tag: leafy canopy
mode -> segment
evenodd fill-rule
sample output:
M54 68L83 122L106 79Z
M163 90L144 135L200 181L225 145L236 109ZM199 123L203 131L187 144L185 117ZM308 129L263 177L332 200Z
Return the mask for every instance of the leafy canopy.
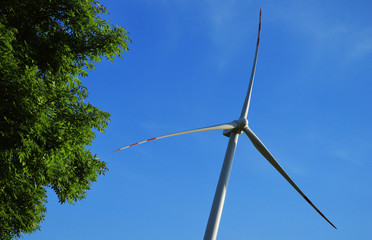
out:
M0 6L0 216L0 239L10 239L19 237L24 233L30 233L38 229L45 216L46 187L53 188L61 203L67 202L72 203L83 198L91 183L107 170L105 163L97 159L95 154L86 148L95 139L94 129L101 132L108 126L109 114L83 101L89 95L80 78L87 76L87 71L94 69L94 64L103 58L113 61L115 56L121 56L128 49L127 44L130 40L124 28L110 25L102 16L108 12L98 1L92 0L0 0Z

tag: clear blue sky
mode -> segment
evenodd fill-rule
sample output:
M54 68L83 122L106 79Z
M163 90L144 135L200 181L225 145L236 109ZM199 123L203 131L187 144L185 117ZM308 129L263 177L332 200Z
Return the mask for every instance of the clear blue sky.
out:
M280 239L338 239L372 239L372 150L371 132L372 111L371 102L372 78L372 1L320 1L174 0L115 0L102 2L110 11L109 22L126 27L133 42L124 59L117 59L113 64L101 62L85 81L90 93L89 102L112 114L109 126L105 134L99 134L91 147L108 165L110 171L93 184L85 199L72 206L59 204L53 192L49 191L46 217L41 230L25 239L36 240L114 239L139 240L151 239L174 240L202 239L228 140L220 131L197 133L159 140L114 153L113 150L135 142L169 133L232 121L239 117L248 84L254 53L257 33L259 9L262 8L262 34L255 81L248 120L250 126L270 150L290 176L319 208L339 229L335 230L313 210L256 150L245 135L240 135L219 232L218 239Z

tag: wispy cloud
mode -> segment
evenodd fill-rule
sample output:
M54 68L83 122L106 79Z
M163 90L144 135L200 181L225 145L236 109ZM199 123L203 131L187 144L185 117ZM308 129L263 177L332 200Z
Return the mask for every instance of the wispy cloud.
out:
M331 51L338 51L343 57L352 58L357 60L372 55L372 29L369 24L362 22L358 22L358 16L353 16L351 12L346 18L345 11L333 10L335 6L324 4L314 4L315 1L310 3L308 2L290 1L285 4L279 3L276 5L267 5L271 12L271 22L278 23L289 30L306 37L310 43L318 48L322 48ZM341 3L338 7L342 8Z
M369 55L372 55L372 26L368 28L362 29L357 32L354 37L355 39L355 43L353 48L352 49L351 53L354 57L359 58L365 57Z
M235 55L240 53L242 49L242 45L247 41L248 35L252 33L247 27L246 19L247 13L244 9L246 9L246 3L244 4L240 1L235 0L227 1L221 1L207 0L206 20L208 23L208 34L215 51L214 59L219 67L223 68ZM258 9L257 11L257 25L258 23ZM257 30L255 25L251 29Z

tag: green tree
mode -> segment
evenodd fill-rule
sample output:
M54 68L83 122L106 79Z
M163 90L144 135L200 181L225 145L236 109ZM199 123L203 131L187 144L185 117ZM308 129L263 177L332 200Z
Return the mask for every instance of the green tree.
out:
M128 49L127 45L130 41L124 28L110 25L103 17L108 11L96 0L0 0L0 239L9 239L21 237L23 233L31 233L39 228L45 216L46 188L49 187L55 191L61 203L73 203L83 198L93 181L107 170L105 163L97 159L96 155L86 148L94 139L96 130L101 132L108 126L109 114L83 101L89 95L80 78L86 77L88 71L94 69L94 64L104 58L112 61L115 56L121 56Z

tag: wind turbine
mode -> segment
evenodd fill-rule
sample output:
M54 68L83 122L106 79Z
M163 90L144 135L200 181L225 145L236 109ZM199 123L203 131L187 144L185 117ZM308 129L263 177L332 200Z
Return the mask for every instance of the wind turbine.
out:
M260 40L261 24L261 11L260 9L259 22L258 35L254 60L247 93L239 119L232 121L232 122L180 132L153 138L132 144L114 151L115 152L140 144L159 139L188 133L215 130L224 130L222 135L229 137L229 141L215 194L208 221L204 237L204 240L215 240L217 236L220 221L226 194L229 179L235 151L237 144L238 136L244 132L256 148L265 158L289 183L331 226L337 229L333 223L315 206L286 173L272 155L262 142L249 127L247 118L250 102L252 89L255 73Z

